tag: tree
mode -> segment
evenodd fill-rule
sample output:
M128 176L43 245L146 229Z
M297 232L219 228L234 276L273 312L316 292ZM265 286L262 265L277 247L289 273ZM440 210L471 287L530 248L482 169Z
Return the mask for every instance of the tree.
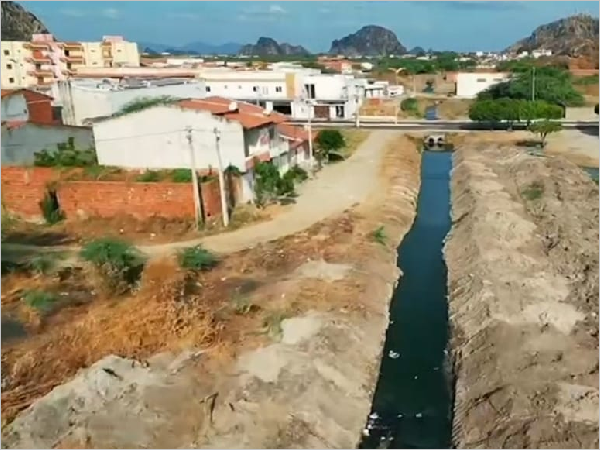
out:
M469 110L469 118L474 121L489 123L491 127L500 122L507 122L510 129L515 122L526 121L528 125L532 121L536 119L560 119L562 116L562 107L551 104L541 100L531 101L507 98L500 98L498 99L477 99L471 106Z
M339 130L321 130L316 139L316 150L315 154L320 168L322 163L322 161L328 157L329 152L339 150L346 146L345 139Z
M540 142L543 149L546 145L546 139L549 134L557 132L561 130L562 126L560 122L548 120L543 120L536 122L532 123L529 127L530 131L540 136Z
M535 72L531 70L514 74L513 78L505 82L502 82L492 86L478 95L478 99L493 99L508 98L520 100L531 100L532 96L537 100L542 100L557 105L579 106L583 105L584 101L583 96L575 89L568 71L553 67L542 67L536 69Z

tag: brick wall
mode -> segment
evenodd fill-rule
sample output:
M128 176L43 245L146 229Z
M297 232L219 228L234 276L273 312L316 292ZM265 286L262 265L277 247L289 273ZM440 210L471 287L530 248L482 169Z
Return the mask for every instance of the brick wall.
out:
M42 217L39 204L50 184L56 191L60 206L67 218L88 217L109 217L117 215L130 215L140 219L156 216L171 218L194 218L194 198L192 184L167 182L145 183L130 181L74 181L60 180L60 174L52 169L42 168L3 167L1 172L2 202L7 211L23 218L33 219ZM205 214L209 217L221 214L221 204L218 180L212 180L201 185Z

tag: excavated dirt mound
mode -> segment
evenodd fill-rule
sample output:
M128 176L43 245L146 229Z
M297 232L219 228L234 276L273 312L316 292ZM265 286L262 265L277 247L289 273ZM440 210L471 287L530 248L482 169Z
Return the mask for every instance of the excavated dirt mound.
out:
M512 147L466 146L455 153L452 179L453 225L445 250L449 274L449 307L453 331L452 352L455 362L456 388L454 428L455 445L459 448L598 448L598 187L579 168L562 159L534 157Z

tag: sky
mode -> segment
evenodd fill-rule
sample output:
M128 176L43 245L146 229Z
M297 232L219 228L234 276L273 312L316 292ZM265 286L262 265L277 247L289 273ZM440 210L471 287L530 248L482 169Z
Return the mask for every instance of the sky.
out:
M59 40L98 41L104 35L118 34L130 41L157 43L176 46L199 41L211 44L222 44L228 42L253 43L261 36L271 37L278 41L303 46L314 52L327 52L332 41L354 32L364 25L379 25L393 30L402 44L409 48L419 46L426 49L464 51L489 50L501 50L529 34L539 25L577 13L589 13L598 18L599 1L509 1L353 1L339 2L317 1L162 1L116 2L104 1L32 2L22 1L22 5L38 16Z

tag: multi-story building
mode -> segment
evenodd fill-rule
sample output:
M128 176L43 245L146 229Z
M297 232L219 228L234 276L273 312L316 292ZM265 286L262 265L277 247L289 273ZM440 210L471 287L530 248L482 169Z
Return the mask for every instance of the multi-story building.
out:
M97 67L140 67L140 59L137 44L125 41L121 36L105 36L101 42L57 42L51 34L35 34L30 42L22 41L1 41L1 48L2 52L1 83L2 88L9 89L36 87L48 87L56 80L64 79L76 73L79 69Z

